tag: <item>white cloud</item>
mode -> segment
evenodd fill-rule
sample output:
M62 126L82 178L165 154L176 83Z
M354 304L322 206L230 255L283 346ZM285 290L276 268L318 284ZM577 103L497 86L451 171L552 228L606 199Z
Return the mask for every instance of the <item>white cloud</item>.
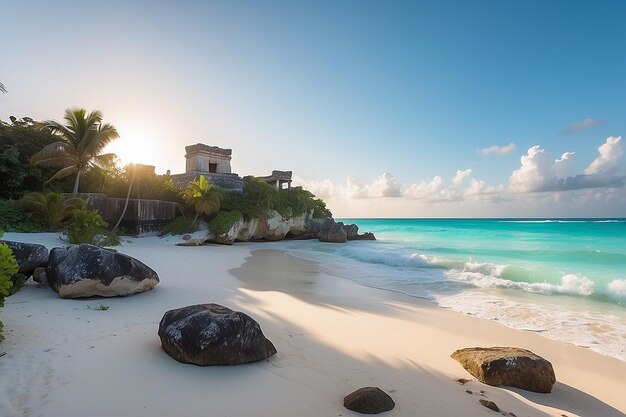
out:
M554 164L553 169L557 178L565 178L569 177L573 175L573 163L575 152L566 152L562 154L560 159L555 160Z
M327 179L320 181L308 181L296 176L293 182L293 186L301 186L314 194L317 198L326 198L337 197L355 199L359 199L389 197L400 197L404 194L401 189L401 185L397 183L394 177L391 173L387 172L376 178L370 183L364 184L359 176L352 174L348 175L345 184L341 184L337 185Z
M455 176L454 176L452 181L454 185L459 185L470 175L471 175L472 171L471 169L467 169L465 170L457 170Z
M417 184L413 184L405 191L405 195L411 198L416 199L430 199L434 196L438 194L441 189L444 182L443 178L440 176L434 176L430 182L422 181Z
M465 196L483 195L500 193L504 191L504 185L494 186L489 186L484 180L480 180L473 178L470 181L469 187L465 191Z
M492 185L483 179L472 177L473 171L469 169L458 169L448 179L438 176L403 187L389 171L368 182L351 173L343 183L334 183L329 180L317 181L306 181L298 177L294 177L294 185L301 185L326 201L331 209L340 208L336 214L365 216L388 215L404 216L413 215L446 216L450 215L513 216L622 216L626 214L621 207L626 207L626 177L618 175L623 152L620 137L609 137L598 149L599 154L582 173L576 174L574 163L579 156L573 152L564 152L557 159L540 145L532 146L520 159L520 167L512 172L508 185ZM395 199L390 204L389 198Z
M387 172L382 175L374 180L371 184L367 185L366 188L368 196L373 197L397 197L402 196L402 192L400 188L400 185L396 183L394 176L391 173Z
M538 145L531 147L526 154L521 157L521 167L513 172L510 178L509 185L510 192L521 193L552 191L563 191L605 187L620 187L624 185L625 177L616 176L620 167L621 157L623 153L620 137L609 137L604 144L598 148L600 155L584 170L584 174L571 175L574 152L565 152L560 159L553 160L550 154Z
M549 188L549 186L555 183L556 177L552 168L554 161L548 152L538 145L529 148L527 153L520 158L521 163L521 167L513 172L510 178L510 190L513 192L526 192L543 191Z
M600 120L589 118L587 118L579 122L574 122L569 126L563 130L563 133L571 133L583 130L604 125L606 123L602 120Z
M322 181L307 181L298 176L294 176L293 183L294 186L301 186L305 189L311 192L318 198L324 199L330 197L335 194L335 186L330 180L326 179Z
M516 146L513 142L509 144L504 146L494 145L490 147L481 149L479 150L482 154L486 156L493 155L506 155L511 153L516 150Z
M357 176L353 174L349 174L347 180L345 188L345 195L350 198L367 198L368 196L365 187L362 183L361 179Z
M620 160L623 153L621 145L621 137L612 137L607 138L606 142L598 148L600 156L593 161L584 171L585 174L590 175L603 175L603 176L615 174L619 168Z

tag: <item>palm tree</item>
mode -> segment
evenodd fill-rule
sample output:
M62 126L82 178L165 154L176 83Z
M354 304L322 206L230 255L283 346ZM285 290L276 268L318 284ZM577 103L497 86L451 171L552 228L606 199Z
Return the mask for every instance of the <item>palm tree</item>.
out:
M127 164L126 170L129 177L129 183L128 190L123 209L121 214L117 222L112 230L113 232L117 230L123 219L127 210L132 190L136 177L136 164Z
M76 174L73 192L75 196L78 192L79 182L81 173L90 165L98 165L110 158L110 154L100 155L106 145L120 136L113 125L102 123L102 113L96 110L88 114L85 109L76 108L66 109L64 119L68 124L64 125L54 120L45 121L38 124L39 129L48 130L59 137L60 141L48 145L39 152L32 156L31 161L34 165L61 167L59 171L46 182Z
M43 223L51 230L57 230L61 222L67 219L73 214L75 210L85 206L85 201L79 198L73 198L65 199L62 194L51 192L46 195L36 192L32 192L24 196L18 203L25 209L37 220Z
M207 181L205 176L201 175L198 179L189 182L186 189L181 194L185 202L189 205L194 206L196 214L191 226L194 225L200 213L210 216L217 214L220 210L224 194L223 190L213 186Z

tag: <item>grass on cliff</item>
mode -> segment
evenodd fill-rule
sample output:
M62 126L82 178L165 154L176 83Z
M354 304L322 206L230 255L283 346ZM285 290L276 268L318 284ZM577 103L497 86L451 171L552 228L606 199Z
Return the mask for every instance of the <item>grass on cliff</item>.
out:
M227 233L237 221L243 219L243 214L238 210L233 210L229 211L221 211L209 224L209 230L218 235Z
M164 227L159 235L164 236L168 234L175 235L181 235L191 233L197 231L199 227L197 221L194 225L194 221L193 217L179 216L175 220Z

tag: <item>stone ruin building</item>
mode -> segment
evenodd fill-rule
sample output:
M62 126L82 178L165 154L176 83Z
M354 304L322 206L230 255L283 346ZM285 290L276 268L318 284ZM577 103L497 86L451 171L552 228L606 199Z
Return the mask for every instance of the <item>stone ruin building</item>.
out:
M226 191L241 194L243 193L244 185L243 178L231 171L232 149L226 149L199 143L185 147L186 168L186 172L182 174L176 174L170 175L173 181L179 188L185 188L188 183L202 175L204 175L209 183L218 186ZM259 177L278 190L291 188L292 176L292 171L282 171L274 170L270 176Z

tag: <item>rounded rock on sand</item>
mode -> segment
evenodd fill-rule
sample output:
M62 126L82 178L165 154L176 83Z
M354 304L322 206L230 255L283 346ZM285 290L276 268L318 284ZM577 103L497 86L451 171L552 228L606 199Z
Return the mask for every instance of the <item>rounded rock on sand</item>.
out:
M169 355L180 362L194 364L202 366L219 365L237 365L261 360L269 357L277 353L275 347L264 335L258 323L249 316L242 312L234 311L226 307L216 304L200 304L167 311L160 322L158 333L164 350Z
M363 387L351 393L344 398L344 408L364 414L377 414L391 410L395 407L395 403L389 395L377 387Z

